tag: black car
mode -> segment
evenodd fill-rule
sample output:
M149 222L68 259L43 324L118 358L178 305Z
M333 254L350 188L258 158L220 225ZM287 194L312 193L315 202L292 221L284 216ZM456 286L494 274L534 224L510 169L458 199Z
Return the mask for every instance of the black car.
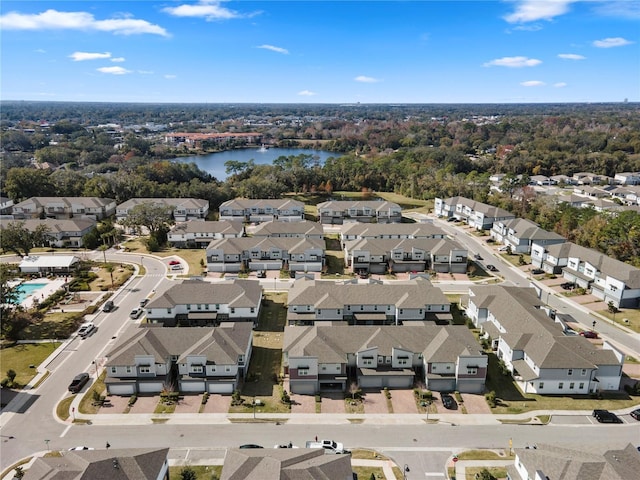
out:
M448 409L452 409L452 410L457 408L457 404L453 397L449 394L445 394L447 393L441 395L441 399L444 407Z
M621 419L615 414L607 410L594 410L593 415L599 423L623 423Z
M531 274L536 275L543 274L544 272L544 270L536 268L531 270Z
M89 380L89 373L83 373L76 375L67 389L72 393L78 393Z
M241 449L261 449L265 447L255 444L245 444L238 447Z
M488 264L490 265L486 265L487 270L492 271L494 272L498 270L494 265Z
M266 271L264 270L259 270L257 273L257 278L266 278Z
M636 409L630 412L630 416L636 420L639 420L640 422L640 408L638 409Z
M110 300L108 300L104 303L103 307L103 311L105 312L109 312L113 310L114 308L114 302Z

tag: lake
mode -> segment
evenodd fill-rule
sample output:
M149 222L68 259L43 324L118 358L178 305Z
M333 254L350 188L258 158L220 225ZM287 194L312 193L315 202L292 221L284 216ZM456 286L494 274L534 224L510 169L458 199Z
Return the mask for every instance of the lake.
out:
M313 155L321 166L328 158L342 156L338 153L318 150L294 148L270 148L266 149L256 148L246 148L195 156L183 157L175 158L173 161L184 163L194 163L202 170L210 174L220 181L224 181L227 177L225 162L230 160L242 162L246 162L253 160L255 164L270 164L276 159L282 156Z

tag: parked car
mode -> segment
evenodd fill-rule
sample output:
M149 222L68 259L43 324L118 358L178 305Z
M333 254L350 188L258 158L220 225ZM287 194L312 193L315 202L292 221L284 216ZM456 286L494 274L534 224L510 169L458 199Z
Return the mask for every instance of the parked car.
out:
M490 264L488 265L486 265L487 270L495 272L495 271L499 271L498 270L494 265Z
M169 263L170 266L176 265L180 265L181 263L180 261L176 260L173 260L169 261Z
M497 251L501 252L505 252L509 250L510 250L511 247L509 246L503 246L497 249L499 250Z
M85 446L77 446L67 449L70 451L77 451L90 450L94 450L94 448Z
M475 255L474 253L474 259L479 260L483 260L482 256L480 254L476 253Z
M88 382L89 378L89 373L82 373L77 375L76 375L70 384L68 390L72 393L78 393L84 386Z
M138 319L142 314L143 313L143 309L139 307L135 307L130 313L130 318L134 319Z
M261 270L257 272L257 278L266 278L266 272L265 270Z
M537 268L531 270L531 274L536 275L537 275L545 273L544 270Z
M78 332L78 336L84 339L85 338L91 335L96 329L96 325L90 322L86 323L82 324Z
M457 218L455 217L449 217L447 220L447 222L453 222L457 221Z
M640 421L640 408L639 408L630 412L630 416L636 420Z
M141 308L146 306L147 303L148 305L149 299L147 298L143 298L145 299L140 300L139 305Z
M586 337L584 338L596 339L598 338L598 334L596 332L592 331L582 331L578 334L581 336Z
M332 440L322 440L318 441L306 441L306 448L323 448L325 451L325 453L334 454L349 454L352 452L345 450L343 444Z
M115 307L114 302L110 300L108 300L104 303L103 307L103 311L105 312L109 312L112 311Z
M594 410L593 415L599 423L623 423L621 419L615 414L607 410Z
M561 288L568 290L574 289L576 286L576 284L572 282L566 282L561 284Z
M296 449L300 447L296 446L294 446L291 441L287 444L278 444L273 447L279 449L288 448L292 448Z
M238 447L241 449L260 449L265 448L261 446L256 444L245 444Z
M444 407L448 409L452 409L452 410L457 408L457 404L453 397L450 394L444 393L441 395L441 399Z
M182 266L180 263L175 264L171 265L171 270L182 270L183 267Z

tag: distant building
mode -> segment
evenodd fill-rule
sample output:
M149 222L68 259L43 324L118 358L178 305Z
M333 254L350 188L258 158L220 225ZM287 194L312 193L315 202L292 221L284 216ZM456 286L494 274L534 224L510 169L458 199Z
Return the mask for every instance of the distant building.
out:
M288 199L255 199L238 198L222 203L219 208L219 219L224 220L248 222L289 221L300 221L304 219L304 204L296 200Z
M205 219L209 212L209 203L207 200L191 198L133 198L122 203L117 206L116 213L117 220L120 222L126 219L132 209L138 205L148 203L146 204L161 205L170 208L172 217L177 222L184 222L190 220Z
M318 204L317 207L321 224L341 224L351 222L374 223L399 223L402 221L401 208L398 204L386 201L329 201Z
M106 198L92 197L32 197L28 199L13 205L12 213L15 219L25 219L34 218L38 219L51 218L59 219L80 218L88 217L98 220L114 215L116 208L115 200Z

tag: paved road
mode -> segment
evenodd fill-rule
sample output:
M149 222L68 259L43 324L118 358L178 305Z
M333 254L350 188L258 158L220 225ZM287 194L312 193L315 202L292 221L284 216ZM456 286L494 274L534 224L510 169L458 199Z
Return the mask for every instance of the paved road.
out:
M22 458L46 449L63 449L78 445L85 445L102 448L107 441L114 447L133 447L143 445L151 447L171 447L175 449L197 449L203 453L212 448L219 452L225 447L249 443L259 443L267 446L290 441L300 445L314 436L339 439L349 448L361 447L378 449L394 458L399 465L408 464L411 468L407 478L420 478L437 470L443 459L463 448L507 448L511 438L515 447L538 443L562 441L563 446L580 446L584 448L621 448L629 442L638 443L640 436L637 424L613 425L595 425L590 422L555 422L547 426L500 425L480 425L405 423L396 416L392 421L368 419L364 424L327 424L317 419L313 424L287 423L281 425L217 422L203 425L202 420L188 424L175 423L136 425L79 425L57 421L54 414L57 403L66 396L66 388L72 377L79 371L95 372L94 361L100 360L126 328L134 328L136 323L128 318L128 313L144 297L165 291L172 283L166 276L166 263L149 256L134 256L108 251L109 261L142 263L146 270L145 277L135 277L113 297L117 309L110 314L98 313L92 317L99 330L85 341L73 337L65 346L62 354L49 365L52 374L33 394L20 394L28 400L17 412L4 411L0 417L1 469ZM616 328L607 329L603 323L598 330L604 335L611 335L638 354L640 348L635 337L629 337ZM575 315L582 322L585 313L557 298L559 308ZM513 283L522 281L521 273L501 268L501 273ZM475 239L468 236L469 251L481 251L483 256L489 253L470 248ZM102 253L90 254L97 260L102 260Z

